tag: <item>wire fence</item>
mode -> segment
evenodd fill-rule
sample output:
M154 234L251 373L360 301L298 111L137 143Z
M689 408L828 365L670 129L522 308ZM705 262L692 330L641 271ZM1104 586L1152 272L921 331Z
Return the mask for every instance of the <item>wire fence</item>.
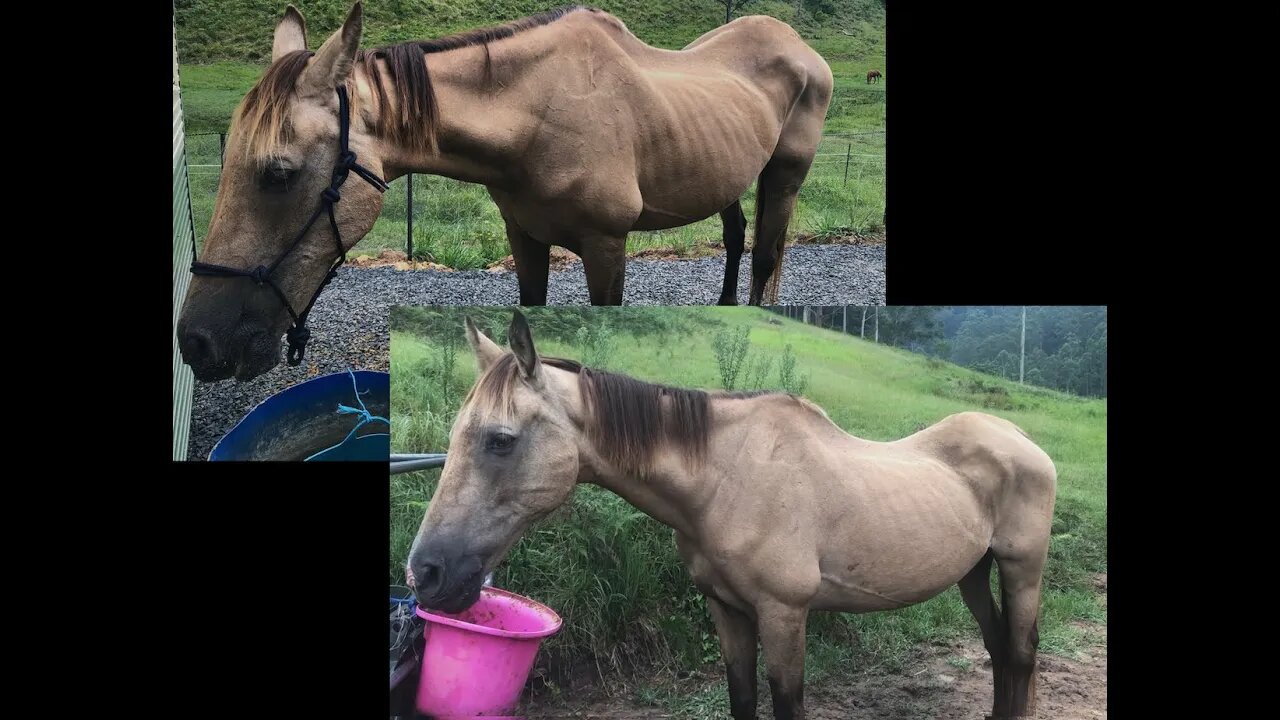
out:
M484 187L435 176L411 174L393 181L384 196L383 210L373 229L361 244L366 250L403 249L407 258L439 260L455 267L466 266L470 258L461 256L451 263L441 255L477 244L505 245L505 228ZM876 230L883 218L885 202L885 130L825 134L799 197L793 228L812 234ZM202 248L214 206L227 139L225 132L194 132L185 136L197 245ZM719 218L714 217L683 229L652 232L665 240L718 235ZM750 218L754 201L754 186L744 197L744 208Z

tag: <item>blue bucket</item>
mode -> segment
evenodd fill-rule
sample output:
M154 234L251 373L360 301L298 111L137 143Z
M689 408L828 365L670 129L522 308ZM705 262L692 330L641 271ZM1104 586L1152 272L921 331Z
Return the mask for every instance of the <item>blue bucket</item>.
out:
M252 410L215 445L208 458L212 461L310 460L325 461L388 461L390 450L389 427L381 418L389 417L389 373L374 371L345 371L315 378L288 388L266 399ZM363 408L374 419L361 425L366 416L359 412ZM339 412L339 405L347 407L346 411Z

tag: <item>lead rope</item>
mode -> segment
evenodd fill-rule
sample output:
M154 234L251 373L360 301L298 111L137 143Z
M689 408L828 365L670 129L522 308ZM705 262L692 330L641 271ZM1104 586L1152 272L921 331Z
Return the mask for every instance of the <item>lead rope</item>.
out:
M390 425L390 421L385 417L373 415L367 408L360 396L362 394L358 387L355 375L349 367L348 372L352 382L353 393L360 408L355 408L338 402L336 414L352 414L360 416L360 420L356 424L342 441L332 446L308 456L304 461L310 461L345 444L352 439L361 428L371 422L381 422ZM366 390L365 395L370 391Z
M334 206L341 198L339 190L353 171L380 192L384 192L390 187L382 178L356 162L356 156L349 148L349 103L345 86L338 86L339 110L339 135L340 155L331 178L331 183L321 194L321 203L287 249L268 267L261 265L250 271L196 261L191 264L191 272L196 275L215 277L249 277L259 286L267 285L274 292L292 318L293 324L286 333L288 347L287 362L291 367L301 364L311 334L306 324L310 311L323 290L337 275L337 271L346 261L347 255L335 217ZM296 313L284 293L270 276L283 261L301 242L322 212L327 212L337 247L338 257L302 312Z

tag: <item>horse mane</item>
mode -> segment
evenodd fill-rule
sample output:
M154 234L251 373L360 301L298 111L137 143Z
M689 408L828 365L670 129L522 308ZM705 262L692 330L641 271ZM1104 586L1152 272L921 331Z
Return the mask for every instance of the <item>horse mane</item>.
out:
M525 30L549 24L570 13L581 10L595 13L601 11L579 5L569 5L496 26L468 31L436 39L409 41L369 50L358 50L355 71L364 71L376 95L374 118L374 132L408 148L436 151L440 118L425 55L479 45L485 49L484 75L486 83L492 78L488 43L511 37ZM233 124L243 123L252 155L262 159L269 158L288 137L287 108L298 80L314 51L297 50L286 54L273 63L246 96L236 114ZM355 113L354 71L347 82ZM383 81L390 80L390 94Z
M680 451L690 467L696 467L705 455L712 420L709 401L713 398L739 399L778 394L773 391L708 391L675 387L644 381L626 375L585 367L575 360L540 356L541 364L575 373L589 414L587 426L588 437L601 455L621 471L631 474L643 474L651 468L654 452L665 444ZM520 378L520 370L514 355L506 352L477 380L463 405L475 400L481 412L513 413L513 391Z

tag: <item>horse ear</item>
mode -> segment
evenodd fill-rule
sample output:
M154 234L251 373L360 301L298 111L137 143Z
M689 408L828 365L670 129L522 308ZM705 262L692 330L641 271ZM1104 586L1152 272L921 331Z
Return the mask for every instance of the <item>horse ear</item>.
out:
M515 356L525 378L531 380L537 378L539 374L540 364L533 342L530 329L526 319L517 309L514 313L508 332L508 340L512 351Z
M292 5L289 5L275 30L273 42L271 59L273 63L289 52L307 49L305 20L299 10Z
M342 27L326 40L321 46L300 81L300 87L305 93L326 97L332 95L336 87L346 83L354 66L359 47L362 31L362 3L357 2L353 7Z
M467 338L476 358L479 371L482 373L503 354L503 350L495 343L478 329L472 319L468 316L465 320Z

